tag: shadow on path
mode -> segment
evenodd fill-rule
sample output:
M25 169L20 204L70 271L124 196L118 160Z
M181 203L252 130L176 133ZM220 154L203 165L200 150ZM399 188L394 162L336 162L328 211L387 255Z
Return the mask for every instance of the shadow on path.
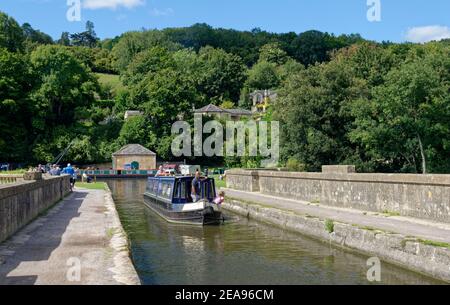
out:
M42 268L52 268L46 263L52 253L61 243L62 237L66 230L71 220L80 216L79 209L88 193L76 191L49 210L47 214L36 219L6 241L0 245L0 259L4 260L3 264L0 263L0 285L28 285L35 284L38 276L33 274L33 270L40 268L36 265L42 265ZM14 273L19 266L18 274Z

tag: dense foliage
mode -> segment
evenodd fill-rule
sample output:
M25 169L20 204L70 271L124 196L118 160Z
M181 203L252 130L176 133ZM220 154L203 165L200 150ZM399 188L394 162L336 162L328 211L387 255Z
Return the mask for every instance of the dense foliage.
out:
M278 91L278 99L261 119L266 120L278 119L281 124L281 165L294 170L318 170L322 164L355 164L362 171L409 172L450 172L450 45L448 41L434 42L422 45L367 42L358 35L337 36L316 31L278 34L255 29L251 31L215 29L205 24L197 24L190 27L129 32L115 38L100 40L97 36L92 22L86 23L86 30L80 33L63 32L57 41L28 24L20 25L11 17L0 12L0 162L51 162L55 156L71 143L66 160L79 163L109 162L112 153L124 144L139 143L158 153L161 159L172 159L170 148L172 140L171 127L173 122L182 119L192 122L192 107L199 108L211 103L227 108L240 107L249 109L251 105L249 94L255 90L271 89ZM211 162L233 166L260 167L260 158L239 158L214 158ZM126 110L140 110L144 115L124 120ZM191 160L198 163L204 160Z

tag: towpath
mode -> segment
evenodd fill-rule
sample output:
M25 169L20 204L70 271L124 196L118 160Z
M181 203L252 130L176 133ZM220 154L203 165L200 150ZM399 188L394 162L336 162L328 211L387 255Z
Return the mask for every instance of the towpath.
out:
M0 284L73 284L77 285L84 284L140 284L139 279L129 257L126 238L120 223L110 192L102 190L85 190L77 188L74 192L52 208L44 215L38 218L17 233L11 238L0 245Z
M339 222L400 234L430 241L439 242L450 243L450 224L436 222L408 217L398 216L392 216L379 213L367 212L351 209L333 207L301 201L272 196L255 192L249 192L239 191L225 188L221 188L226 192L226 196L238 200L258 204L264 206L316 217L323 219L330 219Z

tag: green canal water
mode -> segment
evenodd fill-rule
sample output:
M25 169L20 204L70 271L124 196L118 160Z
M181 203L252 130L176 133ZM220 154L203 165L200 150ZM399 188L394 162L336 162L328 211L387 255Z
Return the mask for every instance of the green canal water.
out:
M132 259L143 284L175 284L179 285L204 284L368 284L366 273L368 269L366 265L367 257L341 250L326 244L295 233L291 233L232 214L228 212L227 216L231 219L221 226L198 227L169 224L143 205L143 194L145 190L145 180L110 180L109 184L124 228L130 238ZM381 271L382 284L440 284L437 281L395 266L382 262Z

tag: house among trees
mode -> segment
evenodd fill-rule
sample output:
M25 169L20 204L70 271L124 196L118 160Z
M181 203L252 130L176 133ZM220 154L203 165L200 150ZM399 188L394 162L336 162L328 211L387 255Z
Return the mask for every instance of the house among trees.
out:
M124 115L124 119L126 120L133 117L142 116L143 114L142 112L133 110L130 110L126 111Z
M156 169L156 154L143 146L138 144L130 144L123 147L112 155L113 170L139 170L137 169L144 170Z
M252 112L248 110L242 109L225 109L212 104L210 104L206 106L199 109L195 109L193 113L200 114L201 114L205 116L212 116L216 117L220 119L239 121L242 117L248 117L248 118L252 117Z
M252 102L252 113L265 113L267 108L271 103L275 103L278 97L276 92L271 90L256 90L252 93L250 93L250 99Z

